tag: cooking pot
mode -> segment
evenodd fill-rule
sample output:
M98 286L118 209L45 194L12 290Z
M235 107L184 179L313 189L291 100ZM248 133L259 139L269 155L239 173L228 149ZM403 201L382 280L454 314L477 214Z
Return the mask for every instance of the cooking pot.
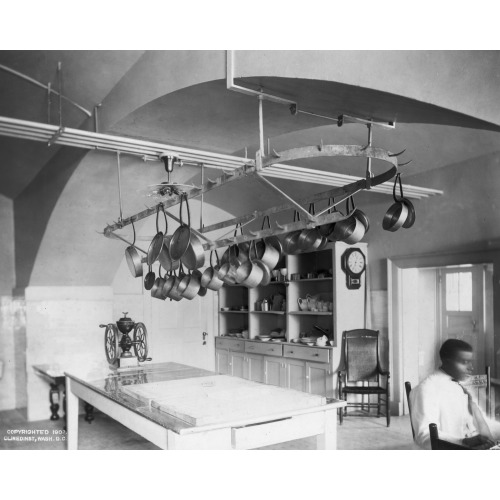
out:
M200 281L201 286L209 289L215 291L217 291L223 286L224 282L217 276L219 268L219 260L217 252L215 250L215 254L217 258L217 264L215 267L212 262L212 257L214 252L212 251L210 254L210 265L202 274Z
M203 245L198 237L191 231L190 236L190 241L187 250L181 258L182 262L188 269L192 270L197 269L203 266L205 262L205 251Z
M240 261L235 256L237 245L231 245L226 252L227 252L227 262L220 267L217 273L217 277L225 283L229 285L233 285L236 284L236 273L237 269L240 265Z
M322 242L322 236L317 227L310 229L303 229L300 234L297 241L297 246L300 251L313 251L318 249ZM311 215L315 215L315 208L314 203L310 203L309 208L309 212Z
M416 217L415 210L414 206L410 200L406 198L403 198L403 203L407 206L408 210L408 215L406 220L403 225L403 228L408 228L412 227L415 222Z
M327 238L331 235L334 229L335 225L335 223L329 223L317 227L318 230L320 235ZM329 198L328 203L328 207L331 207L334 203L334 198ZM328 212L330 214L334 212L337 212L336 206L333 206L333 209L329 209Z
M182 282L187 280L187 284L185 288L181 293L182 297L191 300L197 295L201 287L200 282L201 272L198 270L194 270L193 272L189 271L187 275L183 279L179 285L178 289L180 289Z
M165 280L161 275L161 266L160 264L158 271L158 276L154 282L153 286L151 289L151 296L155 298L165 300L162 295L163 286L165 285Z
M163 287L161 291L162 299L164 300L169 297L169 293L174 285L175 283L175 278L176 278L172 273L172 269L170 269L168 273L165 274L165 282Z
M399 172L396 176L393 187L393 196L394 202L389 208L384 216L382 224L383 229L394 232L404 225L408 218L409 212L408 205L404 201L401 182ZM399 200L396 195L396 186L399 180L399 184L401 197Z
M162 266L166 270L170 270L171 268L174 270L178 269L180 262L179 260L172 260L169 250L170 242L173 236L169 235L165 235L164 238L162 248L159 255L158 259Z
M253 261L252 255L252 247L251 245L249 255L249 260L240 266L240 267L237 271L237 276L241 269L245 277L240 283L249 288L254 288L260 284L264 276L264 272L262 268ZM252 241L254 247L253 250L255 253L255 240Z
M347 218L336 223L333 233L334 238L339 241L344 241L345 243L352 244L359 242L363 237L366 231L363 222L354 215L356 208L351 195L346 202L346 213L351 214ZM349 203L350 201L353 209L349 210Z
M393 189L393 197L395 201L399 201L404 203L408 210L408 214L406 219L402 227L404 228L408 228L412 227L415 221L415 211L414 207L412 203L409 199L405 198L403 194L403 190L401 180L401 175L397 173ZM401 198L397 199L396 194L396 180L399 183L400 197Z
M263 262L258 259L254 261L254 264L258 265L262 270L263 272L263 276L259 286L267 286L271 281L272 276L271 271L267 265Z
M301 234L301 230L296 230L286 234L288 235L284 238L283 245L283 252L289 255L298 252L299 248L298 249L297 241ZM300 221L300 216L299 214L295 209L294 213L294 217L293 222Z
M393 203L384 216L382 224L383 229L389 231L394 232L404 225L407 219L408 215L408 206L402 201L397 201Z
M250 251L250 256L255 260L259 260L267 266L271 271L275 268L279 261L281 256L278 250L272 245L267 242L267 238L257 241L253 241L254 244Z
M175 271L173 271L174 281L173 285L168 293L168 298L172 299L170 300L180 301L182 298L181 292L179 291L178 287L181 281L181 279L184 275L184 272L180 277L181 269L178 270L179 275L175 275Z

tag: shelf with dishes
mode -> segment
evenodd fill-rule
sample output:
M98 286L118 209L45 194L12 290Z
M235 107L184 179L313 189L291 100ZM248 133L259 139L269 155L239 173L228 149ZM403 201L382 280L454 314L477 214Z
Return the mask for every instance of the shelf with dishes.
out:
M291 311L287 313L291 315L308 316L332 316L333 312L331 311Z
M253 314L278 315L284 315L287 313L284 311L251 311L249 312Z

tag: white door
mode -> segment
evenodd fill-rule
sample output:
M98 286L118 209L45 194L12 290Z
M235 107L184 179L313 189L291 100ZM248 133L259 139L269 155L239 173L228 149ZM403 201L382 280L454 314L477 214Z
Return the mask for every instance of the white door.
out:
M472 345L474 352L474 374L484 373L486 364L485 355L485 333L484 320L485 314L483 297L485 288L483 265L474 265L439 269L440 295L440 323L441 343L450 338L460 339Z
M215 292L208 291L204 297L197 296L192 300L183 299L178 302L168 300L164 301L152 298L149 294L145 294L144 299L149 307L151 329L148 324L150 342L150 355L154 362L172 361L208 370L215 371L215 348L216 314L215 305L217 301ZM205 331L207 335L203 335Z

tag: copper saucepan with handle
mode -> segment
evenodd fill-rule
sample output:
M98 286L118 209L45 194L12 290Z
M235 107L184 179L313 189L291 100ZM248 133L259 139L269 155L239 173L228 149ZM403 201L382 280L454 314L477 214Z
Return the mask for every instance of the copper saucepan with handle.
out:
M237 271L237 279L240 279L240 283L249 288L254 288L260 284L264 276L264 272L262 268L254 262L253 255L255 255L255 240L252 240L249 253L249 260L240 266ZM243 279L241 279L241 275L238 273L243 273Z
M364 224L355 215L356 207L352 195L346 200L346 213L350 215L345 219L336 223L333 234L336 240L346 242L344 243L353 244L359 242L363 237L366 231ZM351 204L351 210L349 207L349 201Z
M275 237L266 237L258 241L254 241L252 258L266 265L269 271L273 270L277 265L281 257L281 251L278 249L282 246L278 239ZM265 223L267 222L269 229L271 229L269 218L270 217L266 215L263 220L261 231L264 230Z
M288 255L296 253L299 250L297 245L297 241L301 233L301 229L289 232L284 239L283 244L283 251ZM300 215L295 209L294 214L293 222L300 221Z
M395 232L404 225L407 220L409 213L408 206L404 203L403 198L399 199L396 196L396 185L399 181L400 188L402 196L402 188L400 178L400 174L398 173L395 179L393 189L393 195L394 203L389 208L384 216L382 223L383 229L388 231Z
M217 275L220 264L219 263L219 258L217 253L215 250L215 254L217 258L217 265L213 266L212 259L214 251L210 252L210 266L206 268L201 277L200 282L201 286L209 289L214 291L218 291L222 287L224 283Z
M397 174L397 178L399 183L400 195L400 200L407 206L408 210L408 215L405 222L403 224L402 228L408 228L412 227L415 222L416 215L414 206L412 202L408 198L404 197L402 185L401 180L401 174ZM393 195L396 199L395 190L395 185L393 191Z
M297 241L297 246L300 251L312 251L317 250L322 243L322 236L317 227L309 229L303 229L300 234ZM309 208L309 212L311 215L315 215L315 208L314 203L310 203Z

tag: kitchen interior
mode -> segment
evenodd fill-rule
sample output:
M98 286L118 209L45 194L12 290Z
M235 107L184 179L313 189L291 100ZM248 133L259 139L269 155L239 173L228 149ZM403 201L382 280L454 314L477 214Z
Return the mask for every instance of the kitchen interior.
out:
M500 265L500 213L496 204L500 156L498 133L500 129L499 51L174 51L0 51L0 149L2 153L0 269L0 420L22 418L24 427L45 422L72 430L79 419L78 448L106 421L106 435L117 429L118 449L153 449L160 441L131 437L103 406L89 404L83 382L107 379L99 393L123 392L151 406L153 400L141 386L165 383L149 366L188 367L194 378L217 376L251 391L259 384L261 401L281 399L288 411L295 411L299 396L309 405L327 405L332 437L317 441L302 430L288 435L296 438L274 447L256 436L233 431L229 449L241 440L252 448L311 449L335 442L336 449L413 449L404 382L416 385L438 366L437 351L444 338L462 338L475 346L477 375L490 366L492 379L500 379L500 285L496 271ZM369 418L358 418L333 405L345 399L339 390L339 372L345 363L343 332L359 329L377 330L380 362L391 374L388 399L381 416L368 409ZM193 449L226 447L227 441L215 439L186 442ZM494 417L500 419L500 387L493 385L491 403ZM168 410L160 401L155 409L159 426L167 427ZM183 424L167 438L182 448ZM102 437L91 446L116 446ZM179 409L188 404L186 391L179 398ZM75 397L63 377L69 372ZM199 404L195 386L189 404ZM68 422L63 420L68 397ZM219 420L202 420L219 426Z

